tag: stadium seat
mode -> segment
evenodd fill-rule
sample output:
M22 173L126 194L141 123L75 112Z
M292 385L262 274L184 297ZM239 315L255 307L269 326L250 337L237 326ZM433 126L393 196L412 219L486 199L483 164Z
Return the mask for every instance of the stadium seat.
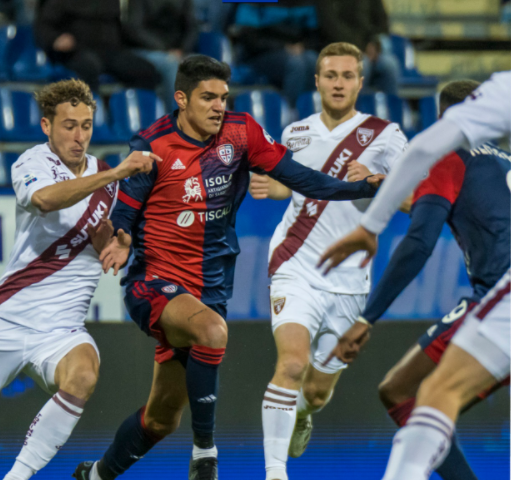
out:
M114 143L119 142L119 140L112 130L108 121L108 115L102 98L95 94L94 98L96 102L96 110L94 116L94 123L93 134L92 138L91 143Z
M0 151L0 187L12 187L11 168L12 164L20 157L17 153L12 153L4 152Z
M420 130L423 130L427 128L437 121L438 117L438 109L437 105L438 101L437 96L427 96L429 97L424 97L419 100L420 124Z
M10 69L12 65L13 61L13 50L12 45L17 33L17 27L14 25L6 25L1 27L0 28L0 81L8 81L10 78Z
M198 43L198 53L212 57L220 61L225 62L231 65L233 60L233 52L231 43L227 36L222 33L213 31L204 31L200 33Z
M312 92L308 92L303 94L297 99L296 106L300 120L308 117L313 114L321 112L322 108L321 102L321 98L319 92L314 91Z
M46 55L41 49L37 47L34 40L32 27L28 25L18 26L16 35L13 40L12 47L15 57L11 72L11 79L19 81L44 82L51 80L53 76L53 68Z
M42 131L40 125L41 113L35 100L31 94L27 92L15 91L5 88L0 88L0 141L37 142L46 141L47 138Z
M140 130L149 126L157 119L165 114L165 109L162 101L156 95L153 91L137 89L129 89L113 94L110 99L109 109L111 124L114 135L122 142L127 141L136 133Z
M238 112L247 112L252 115L257 122L274 138L279 142L283 130L291 121L291 111L286 101L279 93L272 91L265 91L255 90L245 92L238 95L234 101L234 110Z
M373 94L360 94L357 101L356 105L356 109L360 112L376 116L383 119L388 120L390 119L390 115L387 95L381 92Z
M102 159L112 168L116 167L125 159L127 155L125 154L110 154L106 156Z
M390 121L398 123L401 127L406 136L410 139L417 133L417 128L409 101L394 95L388 95L387 99L390 117L389 118Z

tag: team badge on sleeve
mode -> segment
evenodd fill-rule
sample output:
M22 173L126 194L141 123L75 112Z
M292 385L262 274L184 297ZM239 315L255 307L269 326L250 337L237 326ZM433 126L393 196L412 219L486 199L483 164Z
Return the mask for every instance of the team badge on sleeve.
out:
M278 298L272 299L273 309L274 313L277 315L282 312L283 309L285 305L286 299L286 297L280 297L282 298Z
M162 287L162 291L165 293L167 293L171 294L176 292L178 288L176 285L173 285L172 284Z
M233 159L234 155L234 147L230 144L225 144L217 147L217 154L220 159L224 164L229 165L230 165Z
M360 128L360 126L357 130L356 135L357 133L357 139L360 145L364 147L368 145L372 140L374 136L374 130L372 129Z
M37 181L37 179L34 175L30 174L28 174L23 177L23 178L24 183L27 188L31 183L33 183Z
M266 139L269 143L273 145L275 141L267 131L263 129L263 132Z

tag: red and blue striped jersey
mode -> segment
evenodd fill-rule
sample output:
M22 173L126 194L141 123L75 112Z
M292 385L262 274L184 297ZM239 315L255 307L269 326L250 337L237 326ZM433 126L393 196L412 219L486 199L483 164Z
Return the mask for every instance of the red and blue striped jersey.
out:
M176 126L176 116L167 115L133 137L130 143L131 150L152 151L164 160L154 165L150 175L140 174L120 182L119 207L113 213L114 226L130 232L133 238L134 260L129 270L128 280L160 278L182 286L205 303L215 303L231 297L235 260L239 250L235 227L235 215L248 189L250 169L265 172L273 170L288 150L276 142L246 113L226 112L221 130L204 143L189 137Z

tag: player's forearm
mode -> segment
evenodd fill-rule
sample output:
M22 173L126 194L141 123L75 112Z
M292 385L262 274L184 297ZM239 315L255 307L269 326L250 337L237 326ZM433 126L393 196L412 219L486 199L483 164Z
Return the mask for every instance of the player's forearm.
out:
M269 180L269 185L268 198L274 200L284 200L290 197L292 193L291 189L279 182L271 178Z
M32 196L31 201L32 205L44 213L60 210L73 206L97 190L104 187L110 183L117 181L116 170L107 170L96 174L71 180L64 181L56 184L45 187L35 192Z
M290 158L284 157L281 161L272 171L268 172L269 176L278 181L290 189L310 198L321 200L353 200L363 198L370 198L374 196L377 191L365 180L354 182L344 182L320 172L304 166Z
M380 188L374 200L361 220L361 225L369 231L378 234L386 227L391 218L402 203L412 192L434 164L449 152L458 148L465 143L465 136L455 124L446 120L441 120L413 139L408 149L396 164Z

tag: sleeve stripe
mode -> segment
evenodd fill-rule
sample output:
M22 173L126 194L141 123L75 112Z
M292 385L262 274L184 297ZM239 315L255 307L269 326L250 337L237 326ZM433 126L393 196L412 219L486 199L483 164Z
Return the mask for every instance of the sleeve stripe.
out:
M142 203L132 198L123 192L119 190L118 196L118 200L119 200L125 204L139 211L142 207Z

